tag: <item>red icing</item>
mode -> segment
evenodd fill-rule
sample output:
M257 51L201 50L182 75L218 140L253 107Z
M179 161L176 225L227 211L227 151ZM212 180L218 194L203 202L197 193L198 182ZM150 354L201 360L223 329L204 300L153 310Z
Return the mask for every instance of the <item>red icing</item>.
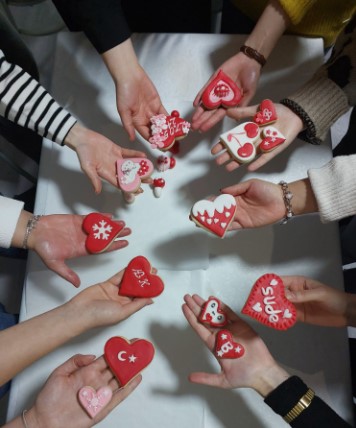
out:
M84 231L88 234L85 244L87 251L91 253L100 253L106 250L115 239L120 233L124 227L124 223L120 225L113 221L109 218L99 213L90 213L84 218L82 226Z
M211 297L205 302L203 306L200 314L198 318L200 322L208 324L213 327L221 327L226 325L228 321L227 317L225 313L221 308L221 302L217 299L215 297Z
M255 149L254 150L254 145L251 143L245 143L244 145L237 150L237 155L242 158L246 158L250 156L251 156Z
M244 355L245 351L244 347L239 343L234 341L231 332L227 330L221 330L216 334L215 355L216 357L222 359L234 359L242 357Z
M229 107L233 107L238 105L242 97L242 93L241 91L234 81L221 70L220 69L215 77L208 85L204 91L201 98L202 104L208 109L215 109L221 106L228 108Z
M150 119L152 124L151 127L152 135L149 139L152 148L157 148L163 151L169 150L174 144L177 139L181 139L185 137L188 133L190 128L190 123L183 119L179 117L179 113L174 110L169 117L168 115L161 114L154 116Z
M162 187L162 189L165 185L165 180L162 178L155 178L153 181L154 188L155 187Z
M249 138L254 138L258 135L259 131L259 126L251 122L248 122L244 127L246 134Z
M268 99L264 99L259 106L259 107L258 111L254 117L254 122L261 126L267 125L273 123L278 119L274 103L270 100Z

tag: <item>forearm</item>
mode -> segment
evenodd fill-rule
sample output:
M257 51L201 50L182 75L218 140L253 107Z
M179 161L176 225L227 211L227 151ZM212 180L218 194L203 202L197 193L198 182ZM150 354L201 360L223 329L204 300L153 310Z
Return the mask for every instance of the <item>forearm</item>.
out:
M312 187L309 178L299 180L295 181L288 184L289 189L293 195L293 197L291 201L292 205L292 210L295 215L299 215L311 213L318 212L318 207Z
M18 201L6 197L0 196L0 247L4 248L8 248L11 246L14 234L15 234L18 222L23 211L24 202Z

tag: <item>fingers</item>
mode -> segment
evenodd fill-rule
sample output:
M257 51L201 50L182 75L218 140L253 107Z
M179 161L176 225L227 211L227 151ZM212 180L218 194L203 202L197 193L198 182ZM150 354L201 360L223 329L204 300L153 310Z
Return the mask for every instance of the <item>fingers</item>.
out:
M85 167L87 168L83 168L84 173L86 174L93 186L94 190L96 194L100 194L100 193L102 189L102 185L101 180L97 173L95 168Z
M128 134L130 141L134 141L135 139L135 130L133 122L132 116L129 111L125 110L120 111L119 109L119 112L124 128Z
M253 117L256 113L258 109L258 105L253 105L255 106L243 107L241 106L227 109L226 112L227 116L238 121L242 119L249 118ZM246 103L246 100L243 101Z
M146 306L149 305L153 304L153 300L149 298L136 298L121 307L121 311L120 309L121 320L126 319Z
M80 285L80 281L81 283L79 276L71 269L66 265L64 261L60 260L53 260L55 261L45 262L48 268L55 272L60 276L67 281L71 283L76 287L78 288Z
M223 375L221 373L217 374L202 372L194 372L189 375L189 380L193 383L209 386L218 387L222 388L222 377Z
M77 370L82 367L88 366L90 364L96 359L95 355L88 355L76 354L70 358L56 369L54 370L53 374L58 375L68 376L70 375Z
M122 148L122 156L123 158L130 157L147 157L147 154L144 152L136 150L124 148Z

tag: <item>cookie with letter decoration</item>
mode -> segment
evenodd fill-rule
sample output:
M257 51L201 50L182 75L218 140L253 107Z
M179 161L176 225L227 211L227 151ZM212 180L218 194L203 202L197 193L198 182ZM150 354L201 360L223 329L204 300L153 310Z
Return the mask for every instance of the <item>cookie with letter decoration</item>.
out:
M120 386L122 387L126 385L144 369L150 364L154 356L155 350L152 343L144 339L135 339L129 340L123 337L117 336L109 339L106 343L104 349L104 357L111 370L119 382Z
M203 92L201 99L203 106L210 110L216 109L222 106L226 108L233 107L238 105L242 98L242 92L235 82L220 69L215 77L207 86Z
M101 387L97 391L93 388L89 386L84 386L79 390L78 395L78 399L81 405L91 418L94 418L110 401L112 397L112 391L109 386Z
M234 196L227 194L222 194L213 201L205 200L201 200L195 203L191 209L190 218L198 226L222 238L223 238L229 226L233 220L236 210L236 202Z
M161 114L154 116L150 119L151 123L151 132L152 136L148 139L153 149L158 149L162 151L166 151L171 149L174 145L177 140L180 140L187 136L189 132L191 124L182 118L179 117L179 112L175 110L169 115Z
M286 139L284 135L276 128L272 126L268 126L262 130L262 140L260 144L259 145L260 150L263 152L269 152L285 142Z
M221 308L221 302L214 297L210 297L204 304L198 318L200 322L208 324L213 327L222 327L226 325L228 321L227 317L225 313Z
M215 349L214 353L217 358L224 359L236 359L241 357L244 355L245 351L244 347L240 344L234 341L231 332L227 330L221 330L217 333L216 338Z
M265 126L274 123L277 119L278 118L274 104L271 100L267 99L264 99L259 106L258 112L255 115L253 121L260 126Z
M164 284L162 279L157 275L152 272L152 267L149 261L143 256L137 256L130 261L124 272L121 282L118 295L121 295L131 297L139 297L146 298L155 297L161 294L164 289Z
M280 330L284 330L288 329L294 325L296 321L296 310L294 306L285 296L284 284L280 277L272 273L267 273L259 278L254 285L246 302L242 310L242 313L248 315L265 325Z

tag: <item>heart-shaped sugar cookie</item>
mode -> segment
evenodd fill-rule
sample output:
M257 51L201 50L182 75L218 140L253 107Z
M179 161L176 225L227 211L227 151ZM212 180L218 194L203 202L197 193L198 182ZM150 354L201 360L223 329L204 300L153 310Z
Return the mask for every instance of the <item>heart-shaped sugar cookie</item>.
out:
M200 322L208 324L213 327L221 327L226 325L228 321L227 317L225 313L221 308L221 302L214 297L210 297L204 304L198 318Z
M243 94L234 81L221 70L220 69L215 77L208 85L204 91L201 98L201 102L206 108L210 110L215 109L221 106L226 108L233 107L237 106L241 100Z
M259 106L259 107L258 111L254 117L254 122L260 126L265 126L269 124L274 123L277 119L277 115L274 103L270 100L268 99L264 99Z
M97 391L93 388L89 386L84 386L79 390L78 395L78 399L84 410L88 413L91 418L94 418L110 401L112 397L112 391L109 386L101 387Z
M242 357L244 354L245 350L243 346L237 342L234 341L231 332L227 330L220 330L216 336L215 350L214 352L216 357L222 359L234 359Z
M135 193L139 188L141 184L141 180L147 178L151 175L154 170L154 165L149 159L145 158L126 158L124 159L118 159L116 162L116 167L118 184L121 190L128 193Z
M159 149L162 151L166 151L171 149L176 141L184 138L188 133L190 129L190 123L183 119L179 117L179 112L175 110L169 115L161 114L154 116L150 119L151 123L151 131L152 135L149 139L152 149Z
M264 152L269 152L285 142L286 139L284 135L276 128L272 126L267 126L267 127L263 129L262 134L263 139L259 145L260 150Z

